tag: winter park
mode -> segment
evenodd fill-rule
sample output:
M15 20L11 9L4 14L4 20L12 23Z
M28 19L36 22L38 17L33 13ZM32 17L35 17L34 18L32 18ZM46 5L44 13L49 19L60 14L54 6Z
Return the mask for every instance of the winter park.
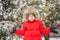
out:
M60 40L60 0L0 0L0 40Z

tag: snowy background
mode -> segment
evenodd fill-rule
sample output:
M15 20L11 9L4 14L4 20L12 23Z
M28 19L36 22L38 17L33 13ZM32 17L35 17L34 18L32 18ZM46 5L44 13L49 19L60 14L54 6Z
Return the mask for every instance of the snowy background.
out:
M60 38L58 37L56 38L49 38L49 40L60 40ZM19 40L23 40L23 38L19 38L21 39L17 39ZM43 40L45 40L43 36L42 39Z
M41 21L42 20L45 25L45 27L52 26L52 27L56 27L56 30L60 31L60 0L0 0L0 40L24 40L18 36L14 35L15 34L10 34L11 29L14 27L19 27L21 30L22 26L21 26L24 20L23 15L26 10L29 6L32 6L36 8L37 10L38 12L39 10L40 16ZM49 38L51 40L59 40L60 38L60 37L57 36L60 36L60 35L52 34L50 35L54 36L50 38L48 37L45 39ZM44 40L44 38L42 39Z

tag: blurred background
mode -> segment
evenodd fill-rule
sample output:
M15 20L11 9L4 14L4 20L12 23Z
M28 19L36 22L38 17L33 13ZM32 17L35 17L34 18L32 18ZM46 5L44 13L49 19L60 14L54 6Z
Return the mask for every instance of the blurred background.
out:
M46 27L51 26L56 27L56 30L59 31L60 31L60 0L0 0L0 40L23 40L23 36L18 36L14 34L10 34L11 29L14 27L19 27L21 30L22 26L21 26L24 20L23 21L23 16L21 16L25 13L23 12L27 10L26 9L30 6L33 6L34 7L39 11L40 15L40 19L44 21L43 22L45 26ZM43 38L43 40L60 40L60 35L58 34L51 33L50 35L45 35L41 38Z

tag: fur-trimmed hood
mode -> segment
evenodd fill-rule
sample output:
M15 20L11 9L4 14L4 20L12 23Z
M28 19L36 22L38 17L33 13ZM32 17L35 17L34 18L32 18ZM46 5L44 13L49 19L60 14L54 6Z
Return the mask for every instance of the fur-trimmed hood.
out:
M23 21L27 20L27 16L26 15L30 13L34 13L37 19L41 18L40 17L40 15L38 11L38 10L31 6L27 8L28 9L24 11L23 16Z

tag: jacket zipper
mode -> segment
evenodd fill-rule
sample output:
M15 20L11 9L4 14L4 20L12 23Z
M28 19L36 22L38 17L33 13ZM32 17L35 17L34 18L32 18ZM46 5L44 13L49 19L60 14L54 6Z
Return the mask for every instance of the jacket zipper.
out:
M33 40L32 33L32 26L31 29L31 39Z

